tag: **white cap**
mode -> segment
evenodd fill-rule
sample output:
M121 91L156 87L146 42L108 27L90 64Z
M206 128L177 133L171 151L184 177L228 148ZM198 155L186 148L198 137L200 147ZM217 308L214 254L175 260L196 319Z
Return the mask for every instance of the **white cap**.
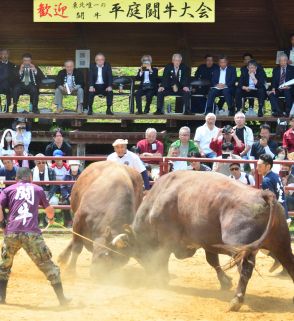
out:
M80 166L80 160L69 160L68 163L69 166L73 165L77 165Z
M127 145L128 144L128 140L126 139L116 139L112 145L114 147L118 145Z

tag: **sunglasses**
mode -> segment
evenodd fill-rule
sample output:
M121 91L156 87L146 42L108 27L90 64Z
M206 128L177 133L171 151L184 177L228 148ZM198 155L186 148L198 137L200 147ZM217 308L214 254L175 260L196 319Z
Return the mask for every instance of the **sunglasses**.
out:
M37 165L44 164L46 164L46 162L44 161L42 162L36 162Z
M232 171L237 171L241 169L238 167L234 167L229 169Z

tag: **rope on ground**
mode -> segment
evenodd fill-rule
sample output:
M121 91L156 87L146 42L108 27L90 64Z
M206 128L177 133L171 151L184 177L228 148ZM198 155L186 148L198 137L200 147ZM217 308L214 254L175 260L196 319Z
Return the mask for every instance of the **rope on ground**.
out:
M66 227L59 223L55 222L54 223L54 224L59 226L66 230L70 231L73 234L79 236L79 237L88 241L99 246L108 250L119 255L124 257L129 258L128 256L122 253L116 251L102 244L92 240L70 229ZM46 228L43 231L47 229L49 225L49 223Z

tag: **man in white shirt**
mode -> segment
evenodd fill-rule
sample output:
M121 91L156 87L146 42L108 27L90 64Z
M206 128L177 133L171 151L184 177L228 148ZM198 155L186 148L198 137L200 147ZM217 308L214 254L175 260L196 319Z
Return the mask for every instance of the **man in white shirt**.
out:
M195 134L194 141L198 146L200 153L202 157L212 158L216 157L216 153L211 150L209 146L212 139L214 137L217 135L219 129L215 126L216 118L215 114L211 113L210 113L206 115L205 119L206 121L204 125L197 128Z
M231 175L229 177L236 180L241 182L242 183L247 185L254 186L255 185L255 181L253 177L253 176L241 171L241 165L238 163L233 163L231 164L230 165L230 171Z
M245 119L245 114L239 111L235 114L234 119L236 126L232 127L235 131L236 135L242 142L245 146L244 150L243 151L240 155L241 157L245 159L249 159L250 155L251 148L254 142L254 138L252 129L249 127L245 125L246 117Z
M128 140L120 139L116 139L112 145L114 148L114 152L107 157L107 161L112 161L125 165L129 166L133 168L139 172L141 174L144 181L144 185L146 190L150 189L149 179L148 174L146 168L140 158L134 153L128 150L127 149Z

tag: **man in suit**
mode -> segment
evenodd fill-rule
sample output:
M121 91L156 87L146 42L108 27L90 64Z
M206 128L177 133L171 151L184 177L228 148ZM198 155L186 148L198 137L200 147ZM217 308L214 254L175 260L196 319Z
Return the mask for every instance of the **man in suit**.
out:
M291 44L289 48L288 49L284 51L286 55L287 55L289 60L288 59L288 63L291 65L294 64L294 61L290 60L290 53L293 49L294 52L294 34L291 34L290 36L290 40Z
M9 60L9 51L6 49L1 49L0 52L0 94L5 94L6 96L6 107L5 111L9 113L9 107L11 104L12 92L13 84L15 76L15 72L16 68L15 64L11 63Z
M74 61L70 60L66 60L64 64L64 68L58 73L56 81L55 98L55 102L58 114L63 111L63 107L62 103L64 95L77 95L77 111L80 115L83 111L84 92L83 87L84 89L84 79L83 75L80 70L76 69L75 66Z
M154 115L159 115L164 114L164 96L183 96L184 106L183 110L184 114L188 115L192 114L190 108L190 91L189 87L190 73L190 69L186 65L182 63L182 56L179 54L174 54L172 58L172 63L168 64L164 69L163 77L162 82L158 90L157 97L157 109Z
M111 108L113 101L113 92L112 88L113 78L111 65L107 62L105 62L105 57L103 53L98 53L95 57L95 63L90 67L89 74L89 93L88 102L89 106L88 111L88 115L92 115L93 112L92 107L94 100L95 95L101 95L106 97L107 108L106 113L108 115L113 115Z
M226 56L221 56L219 59L219 68L214 71L212 77L212 86L208 94L206 110L206 114L212 112L215 98L219 96L223 95L228 107L230 117L234 115L233 97L235 93L235 85L237 76L236 72L236 68L228 64L228 60Z
M282 54L279 59L279 65L273 69L272 78L271 90L267 92L271 104L272 112L272 116L278 116L282 114L282 113L279 107L279 96L285 97L286 109L285 113L288 117L292 107L293 101L293 97L291 87L285 86L287 87L279 88L279 87L288 81L294 79L294 67L288 64L288 57L286 54Z
M153 67L152 66L152 57L149 55L144 55L141 59L142 65L137 73L136 80L140 81L139 89L137 91L135 96L136 100L137 112L136 114L143 114L142 109L142 96L146 96L146 105L144 110L144 114L148 114L150 110L150 106L152 101L153 96L156 94L158 86L158 69Z
M261 117L263 116L263 112L265 96L265 81L264 72L259 68L257 63L253 60L250 60L247 67L242 69L241 74L236 92L236 102L237 112L241 110L242 106L242 99L249 97L258 97L258 103L259 107L258 112L258 116Z
M30 53L25 53L22 57L22 64L16 68L16 84L13 90L13 108L12 112L15 113L17 112L17 106L20 95L26 94L30 95L30 101L32 105L32 111L35 113L39 113L38 107L39 93L39 87L44 76L44 75L40 68L35 66L32 62L32 57Z
M217 70L218 66L215 62L214 64L214 59L212 55L208 54L204 57L204 63L200 65L197 69L195 73L195 80L202 81L207 84L203 85L195 86L196 87L192 89L193 94L202 95L204 95L204 97L192 97L191 100L191 107L192 109L196 109L196 113L197 112L203 113L205 108L206 102L207 101L206 97L209 91L211 84L212 76L213 72Z

